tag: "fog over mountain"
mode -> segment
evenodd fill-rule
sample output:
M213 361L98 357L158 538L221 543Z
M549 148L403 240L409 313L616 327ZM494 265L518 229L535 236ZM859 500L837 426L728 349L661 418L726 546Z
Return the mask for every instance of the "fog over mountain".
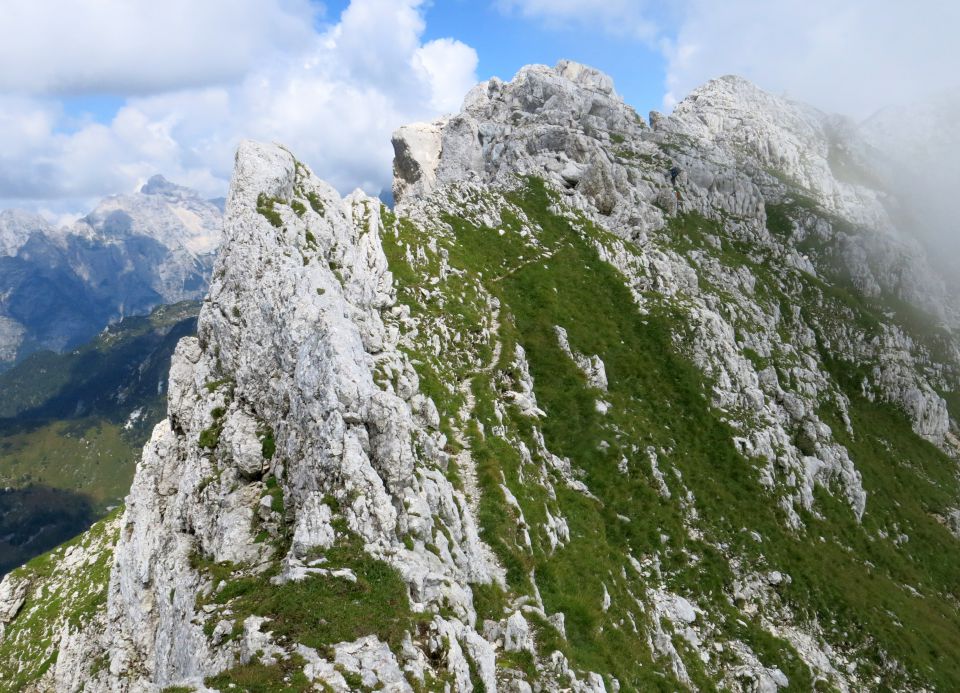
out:
M889 0L851 0L840 4L827 0L785 0L774 3L757 0L735 0L719 3L708 0L679 0L669 3L618 1L600 3L533 0L500 0L499 5L509 12L554 26L601 33L612 38L634 36L638 45L663 54L665 65L663 108L668 112L690 91L721 74L739 74L769 91L848 118L875 151L862 153L865 167L882 176L892 190L900 191L897 201L900 221L938 257L947 275L960 275L955 258L960 252L960 231L953 198L960 186L960 55L955 33L960 23L960 4L936 0L902 3Z
M883 109L862 123L860 132L875 150L870 160L876 171L896 193L896 204L904 225L928 248L947 280L953 282L954 290L960 293L960 217L957 210L956 196L960 190L960 88L956 88L919 102Z

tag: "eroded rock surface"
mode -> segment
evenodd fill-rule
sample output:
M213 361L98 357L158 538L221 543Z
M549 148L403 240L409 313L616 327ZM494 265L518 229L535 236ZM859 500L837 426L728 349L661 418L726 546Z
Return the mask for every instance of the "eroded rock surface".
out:
M881 191L835 176L838 155L858 151L850 125L727 76L696 90L669 116L641 117L619 99L609 78L583 65L525 67L510 83L492 79L468 93L461 113L395 133L395 210L358 191L343 198L282 147L242 143L225 216L225 239L195 338L182 339L170 370L168 419L153 431L117 529L106 601L46 643L57 665L35 677L24 618L46 588L42 574L13 573L0 586L2 672L17 671L40 690L153 691L169 686L223 689L251 677L328 690L603 691L720 687L749 691L800 688L932 690L960 681L950 664L925 658L960 632L951 576L935 567L958 555L955 400L958 384L957 308L917 248L886 214ZM864 585L884 599L882 609L864 596Z

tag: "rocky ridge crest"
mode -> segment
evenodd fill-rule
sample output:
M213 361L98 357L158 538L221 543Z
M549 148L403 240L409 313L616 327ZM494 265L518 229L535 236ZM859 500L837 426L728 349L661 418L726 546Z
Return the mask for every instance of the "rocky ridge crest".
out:
M525 67L509 84L494 79L471 90L460 114L395 134L395 211L358 192L343 199L280 146L241 144L227 208L224 243L195 339L182 340L171 368L169 415L146 448L122 518L104 608L63 628L55 667L37 675L36 689L159 690L172 685L214 689L253 675L342 690L622 690L656 686L774 691L782 687L933 689L955 675L941 663L931 666L902 640L925 600L943 608L921 616L955 633L959 623L948 580L927 561L956 551L956 424L945 395L958 391L956 307L924 268L924 257L885 214L881 191L837 178L831 164L836 120L767 94L736 78L716 79L649 125L618 98L608 77L582 65ZM25 571L4 580L0 608L9 643L26 629L18 614L37 603L38 578ZM332 594L351 594L360 611L339 622L336 609L311 612ZM885 611L859 601L864 580L885 599ZM363 594L378 595L375 621L363 608ZM906 456L923 466L919 475L899 464ZM933 295L941 310L923 315Z

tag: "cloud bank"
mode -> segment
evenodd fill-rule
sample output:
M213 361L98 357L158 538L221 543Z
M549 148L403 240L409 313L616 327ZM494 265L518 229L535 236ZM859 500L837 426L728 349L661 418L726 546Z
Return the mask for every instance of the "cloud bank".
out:
M956 27L960 26L960 3L926 0L905 3L891 0L780 0L774 3L761 0L733 0L721 3L704 0L684 0L683 17L672 38L664 37L663 44L668 61L665 104L670 106L703 82L722 73L734 73L748 78L769 91L783 93L831 112L837 112L861 119L886 106L914 101L958 83L957 67L960 63L960 48L956 40Z
M373 194L390 185L391 131L401 124L457 109L466 91L476 82L477 55L472 48L454 39L424 40L423 0L354 0L337 20L316 29L317 13L310 3L281 0L177 0L167 3L100 1L15 0L15 11L0 28L0 41L28 31L40 16L55 16L59 8L77 32L91 24L113 22L33 65L21 55L24 73L14 76L4 71L0 109L0 206L39 205L56 212L108 193L131 190L156 171L211 195L223 194L231 171L233 151L240 137L284 141L341 191L360 186ZM108 123L71 121L56 95L110 88L135 92ZM69 53L101 42L110 44L94 55L75 61ZM105 9L129 5L140 9L108 19ZM43 46L31 49L38 58L54 41L45 37ZM161 19L144 7L157 7L173 16ZM214 55L233 40L236 44L217 59ZM125 32L122 41L107 40L115 32ZM188 35L173 36L182 22ZM232 17L225 28L220 24L223 16ZM185 46L185 55L170 55ZM9 56L17 50L3 45Z
M578 26L617 36L633 36L662 52L666 64L664 106L669 109L692 90L712 78L725 74L738 74L775 93L784 93L828 111L863 119L885 106L912 101L959 83L960 45L956 40L956 29L960 24L960 3L937 0L916 0L908 4L897 0L726 0L672 0L668 4L651 0L496 0L503 12L558 26Z
M5 0L0 30L0 92L79 94L88 92L145 93L238 80L252 68L285 46L297 49L308 47L317 10L306 0L66 0Z

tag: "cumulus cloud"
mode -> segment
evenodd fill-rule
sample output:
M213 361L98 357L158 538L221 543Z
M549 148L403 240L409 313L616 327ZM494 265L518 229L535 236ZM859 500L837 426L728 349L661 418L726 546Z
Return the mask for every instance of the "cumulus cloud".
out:
M418 48L414 55L414 66L421 78L431 85L430 106L435 110L441 112L450 112L458 110L467 92L476 83L475 72L478 57L474 49L456 40L446 38L432 41Z
M99 92L143 93L215 83L241 78L250 68L277 51L306 46L311 39L316 10L308 0L50 0L5 0L0 28L0 90L27 93L74 93Z
M262 60L235 80L130 97L109 123L90 122L65 130L65 117L57 101L48 97L17 95L0 97L0 205L44 206L58 213L107 193L131 190L156 171L210 195L223 195L232 167L232 154L242 137L283 142L343 192L358 186L373 194L390 186L391 132L405 122L426 119L457 108L465 92L476 82L477 55L473 49L451 38L424 42L423 0L354 0L338 20L313 33L306 46Z

